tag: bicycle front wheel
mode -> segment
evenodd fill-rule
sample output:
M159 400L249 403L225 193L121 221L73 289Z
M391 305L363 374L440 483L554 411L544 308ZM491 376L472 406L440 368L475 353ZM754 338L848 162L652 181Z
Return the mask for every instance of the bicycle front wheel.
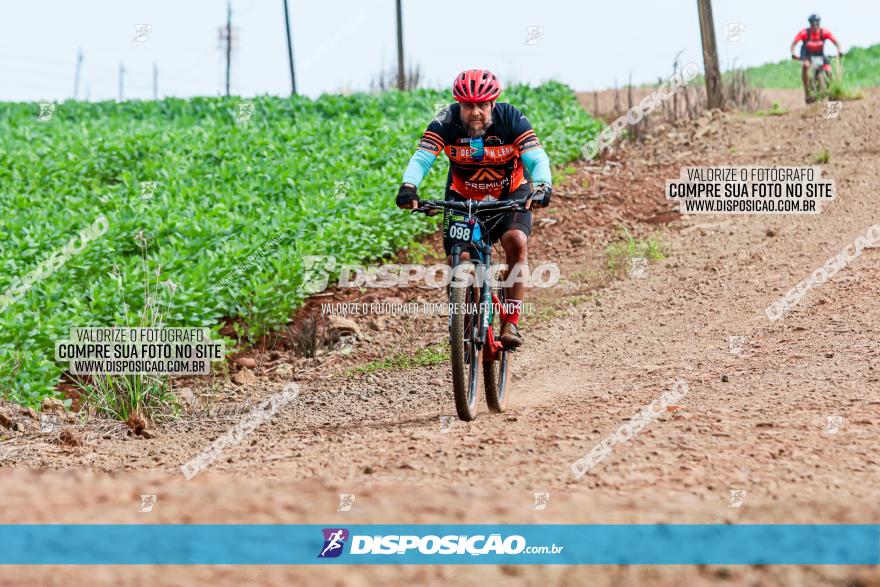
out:
M480 318L478 314L468 312L477 302L473 286L467 285L465 281L458 282L454 279L450 288L450 311L449 318L452 376L454 397L457 412L460 420L471 421L477 417L477 400L479 388L479 372L482 355L481 349L477 348L476 340ZM457 268L464 276L468 270L473 275L472 263L469 268Z
M816 96L818 100L824 97L827 89L828 83L827 74L824 72L820 72L816 77L816 89L817 93Z

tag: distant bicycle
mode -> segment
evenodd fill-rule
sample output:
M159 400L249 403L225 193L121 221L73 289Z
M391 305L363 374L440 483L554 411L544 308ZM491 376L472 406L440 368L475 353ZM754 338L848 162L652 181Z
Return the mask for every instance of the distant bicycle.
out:
M822 55L813 55L806 58L809 60L808 77L809 83L805 90L805 100L808 104L827 97L827 93L830 73L826 67L829 63L829 57ZM800 56L792 55L793 60L801 61Z
M837 48L839 58L843 56L840 44L832 33L827 29L821 27L821 20L818 14L811 14L808 19L809 27L798 32L791 44L790 50L792 55L792 59L802 61L802 78L805 94L805 100L808 104L822 98L826 97L831 68L829 62L829 58L824 55L824 45L826 41L831 41ZM795 47L801 42L800 55L795 52Z

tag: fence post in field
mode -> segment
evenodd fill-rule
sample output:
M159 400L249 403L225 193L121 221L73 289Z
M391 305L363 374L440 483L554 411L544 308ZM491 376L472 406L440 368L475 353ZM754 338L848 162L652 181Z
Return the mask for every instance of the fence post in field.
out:
M702 43L708 109L721 108L723 103L721 80L712 13L711 0L697 0L698 6L700 28Z
M402 0L396 0L397 28L398 75L397 83L398 89L402 91L406 89L406 84L404 67L403 44L402 4Z
M292 43L291 31L288 4L288 0L284 0L284 10L285 24L289 64L291 83L291 95L296 95L296 85L294 67Z

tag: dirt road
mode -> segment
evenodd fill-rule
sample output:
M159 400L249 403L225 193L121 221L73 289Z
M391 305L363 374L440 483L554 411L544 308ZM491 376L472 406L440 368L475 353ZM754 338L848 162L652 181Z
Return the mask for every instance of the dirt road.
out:
M870 248L829 281L811 290L790 314L771 323L763 310L880 219L880 195L877 191L880 92L872 91L864 100L845 103L838 118L825 120L823 104L771 118L729 114L672 130L641 147L626 149L619 165L583 168L567 178L531 244L530 260L559 260L565 280L558 288L535 293L536 314L525 323L526 349L516 354L514 388L509 412L442 428L440 416L454 413L446 365L346 375L344 368L383 351L412 350L443 342L445 318L388 318L354 354L294 369L301 396L192 480L186 482L178 468L241 418L215 413L277 393L292 377L267 374L245 388L227 384L213 399L214 418L189 416L144 440L88 425L78 430L86 445L71 449L52 442L57 435L21 433L5 443L6 459L0 478L2 523L432 523L716 523L879 523L880 355L876 329L880 321L880 248ZM696 585L880 585L880 571L853 567L478 567L374 567L370 568L206 567L2 568L3 585L63 584L172 585L196 584L423 584ZM662 187L684 164L811 165L822 149L831 155L822 172L837 181L838 199L816 216L688 216L669 214ZM651 262L643 277L602 278L603 252L618 221L666 243L666 259ZM687 396L578 480L569 466L679 379L687 381ZM138 513L141 493L158 496L153 512ZM337 512L340 492L356 495L351 512ZM402 298L439 298L436 290L395 293ZM551 494L546 509L533 511L535 491Z

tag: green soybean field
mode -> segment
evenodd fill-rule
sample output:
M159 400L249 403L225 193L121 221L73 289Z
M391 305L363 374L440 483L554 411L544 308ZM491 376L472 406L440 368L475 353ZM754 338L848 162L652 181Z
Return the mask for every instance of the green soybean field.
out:
M54 341L66 338L71 327L127 325L147 307L161 309L166 326L221 328L223 318L239 319L256 336L286 323L292 311L302 304L303 256L334 255L338 264L373 261L388 257L436 228L437 220L401 212L393 202L405 166L438 103L449 102L448 91L420 90L346 96L164 99L159 101L67 102L46 106L34 103L0 103L0 357L0 395L32 407L53 394L66 364L54 362ZM555 165L579 158L581 146L602 128L584 112L570 88L553 82L536 87L515 86L500 96L526 113ZM442 197L446 163L439 161L419 191L423 197ZM146 290L145 283L167 285Z

